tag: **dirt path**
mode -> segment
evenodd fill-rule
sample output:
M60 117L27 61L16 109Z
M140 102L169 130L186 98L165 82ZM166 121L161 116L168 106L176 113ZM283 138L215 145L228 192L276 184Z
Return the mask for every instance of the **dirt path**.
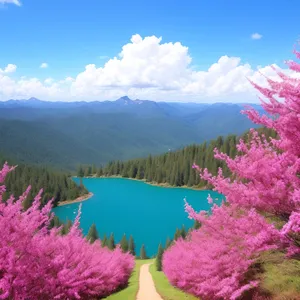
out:
M150 264L145 264L141 266L139 280L139 290L137 296L137 300L163 300L160 295L156 292L155 286L151 275L149 271L149 268Z

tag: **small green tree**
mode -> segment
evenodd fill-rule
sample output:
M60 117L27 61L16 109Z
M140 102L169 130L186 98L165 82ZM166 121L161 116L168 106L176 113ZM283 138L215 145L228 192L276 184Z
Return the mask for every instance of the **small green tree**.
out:
M31 207L33 200L32 195L30 194L23 200L22 205L24 209L25 210L26 210L30 207ZM57 201L59 201L58 199Z
M88 166L88 176L91 176L92 174L92 166Z
M102 247L103 247L107 246L108 240L106 235L105 233L101 242Z
M128 252L129 246L126 236L125 232L121 240L120 245L123 252Z
M83 165L80 165L77 172L77 176L80 177L80 178L84 176L84 170L82 166Z
M63 235L65 235L69 232L71 227L72 227L72 221L67 219L67 221L65 224L64 222L60 233Z
M93 242L99 238L99 237L96 227L97 226L93 223L90 228L86 237L87 239L90 243L95 243Z
M51 218L50 224L50 228L56 227L60 227L62 224L62 223L59 218L55 215L54 216L52 220Z
M199 221L195 220L193 227L193 229L197 229L196 230L200 228L201 227L201 223Z
M187 233L184 225L182 225L182 227L180 231L180 234L183 239L185 239L187 235Z
M180 231L177 227L176 230L174 237L174 240L176 240L180 238L181 236L181 229Z
M67 233L65 224L63 224L61 229L60 232L61 235L66 235Z
M165 249L169 248L171 246L172 242L172 241L168 236L167 238L165 246Z
M114 235L115 234L111 233L110 237L107 243L107 247L111 250L115 249L115 244Z
M67 234L70 230L73 224L71 220L68 219L65 225L66 230Z
M97 176L99 177L103 176L103 170L101 166L97 171Z
M161 244L159 244L158 250L156 258L156 270L158 271L162 271L162 259L164 251L164 250Z
M92 175L96 175L97 171L97 169L95 165L96 164L93 164L92 169Z
M143 175L144 175L141 167L138 167L136 178L139 179L143 179Z
M135 250L135 245L134 240L132 236L133 235L130 235L128 247L128 249L131 255L132 254L134 256L136 255Z
M147 259L146 250L144 244L141 246L140 253L140 259Z

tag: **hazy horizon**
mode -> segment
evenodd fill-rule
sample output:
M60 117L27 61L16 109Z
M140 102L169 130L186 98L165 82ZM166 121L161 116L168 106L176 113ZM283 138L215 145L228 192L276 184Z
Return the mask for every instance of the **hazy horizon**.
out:
M1 102L18 101L27 102L32 101L36 101L52 103L73 103L78 102L78 103L82 102L86 103L101 102L114 102L123 99L127 97L130 101L146 101L166 103L172 103L193 104L197 104L210 105L219 103L222 104L238 104L240 105L245 104L249 104L260 105L260 101L252 102L233 102L225 101L207 102L185 101L173 101L171 100L167 101L161 100L155 101L157 100L141 99L133 99L129 97L126 95L123 96L116 99L106 100L72 100L72 99L67 101L65 100L48 100L40 99L35 97L31 97L26 99L19 98L21 99L14 99L0 100L0 104Z

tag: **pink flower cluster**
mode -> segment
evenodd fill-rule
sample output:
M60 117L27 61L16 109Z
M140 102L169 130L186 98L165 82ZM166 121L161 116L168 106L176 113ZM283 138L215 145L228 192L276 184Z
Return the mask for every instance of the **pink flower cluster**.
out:
M172 284L204 299L228 299L238 297L244 290L258 285L257 281L247 282L246 277L246 272L258 256L259 252L276 248L274 241L279 238L279 234L271 224L266 223L263 217L256 213L254 209L245 211L241 211L236 205L227 206L223 204L219 207L215 205L212 210L211 216L208 216L203 212L199 214L195 213L191 207L186 204L186 209L190 217L200 222L203 226L198 230L192 231L188 241L182 240L178 241L171 249L166 252L163 258L163 269Z
M113 251L101 247L99 240L92 244L86 241L79 228L79 213L69 233L63 236L59 234L59 229L55 228L48 230L50 218L51 206L51 201L40 210L41 191L36 197L32 206L25 212L22 207L22 202L28 194L30 188L16 201L12 195L6 203L2 203L2 195L5 190L4 184L0 189L0 299L91 299L95 297L101 297L109 294L127 283L134 266L134 257L128 253L124 254L119 248ZM6 175L11 169L6 163L0 173L0 182L4 181Z
M267 79L270 88L264 88L252 83L269 101L261 103L269 116L261 116L253 109L243 112L252 120L257 123L273 129L278 133L280 139L268 141L264 136L260 137L255 130L251 130L249 143L241 140L237 147L239 154L233 159L215 149L215 157L226 162L231 172L230 178L225 178L220 168L217 176L212 176L207 169L202 170L196 165L192 166L199 172L202 179L206 180L214 186L214 190L224 194L227 200L219 207L214 206L210 215L205 212L197 213L186 203L186 209L190 217L198 221L202 224L201 228L191 233L187 240L179 240L170 249L166 251L163 257L163 270L172 284L203 299L237 299L246 291L259 285L258 281L251 279L249 271L260 254L264 251L272 249L285 250L288 256L299 256L300 252L300 180L299 176L300 166L300 81L299 77L293 77L277 71L279 82ZM282 229L276 229L265 216L275 216L285 223ZM300 73L300 64L293 62L288 62L290 69ZM300 52L295 53L300 59Z

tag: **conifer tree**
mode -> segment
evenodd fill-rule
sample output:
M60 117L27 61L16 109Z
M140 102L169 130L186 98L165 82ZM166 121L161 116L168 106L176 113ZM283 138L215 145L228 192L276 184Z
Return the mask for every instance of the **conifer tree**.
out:
M200 228L201 227L201 223L199 221L195 220L194 222L193 229L197 229L196 230Z
M61 222L59 218L55 215L54 216L52 220L51 218L50 227L51 228L56 227L60 227L62 223Z
M180 238L181 236L181 229L180 231L177 227L176 230L176 231L174 235L174 240L176 240Z
M111 250L115 249L115 244L114 235L112 232L107 243L107 247Z
M65 229L65 233L69 233L70 230L72 226L73 225L71 220L67 219L67 221L64 225Z
M61 236L62 235L66 235L67 234L66 230L65 225L62 225L62 227L60 231Z
M30 194L26 199L25 198L22 204L22 205L25 211L26 210L32 205L33 198L31 196Z
M84 176L84 171L82 165L80 165L78 169L77 176L81 178L82 177Z
M134 256L136 255L135 250L135 245L134 240L132 236L133 235L130 235L128 247L128 249L131 255L132 254Z
M101 166L97 171L97 176L99 177L103 176L103 170Z
M91 176L92 174L92 166L88 166L88 176Z
M106 235L105 233L101 242L101 246L103 247L107 246L108 240Z
M93 223L90 228L86 237L87 239L90 243L95 243L93 242L99 238L99 237L96 227L97 226Z
M156 258L156 270L158 271L162 271L162 259L164 251L164 250L161 244L159 244L158 250Z
M146 251L144 243L141 247L140 252L140 259L147 259Z
M182 227L180 231L181 236L184 240L186 238L187 234L186 230L184 225L182 225Z
M169 248L171 246L172 242L172 241L168 236L167 238L165 246L165 249Z
M139 165L139 169L138 167L136 178L139 179L143 179L143 176L142 169Z
M129 246L126 236L125 232L121 240L120 245L123 252L128 252Z

